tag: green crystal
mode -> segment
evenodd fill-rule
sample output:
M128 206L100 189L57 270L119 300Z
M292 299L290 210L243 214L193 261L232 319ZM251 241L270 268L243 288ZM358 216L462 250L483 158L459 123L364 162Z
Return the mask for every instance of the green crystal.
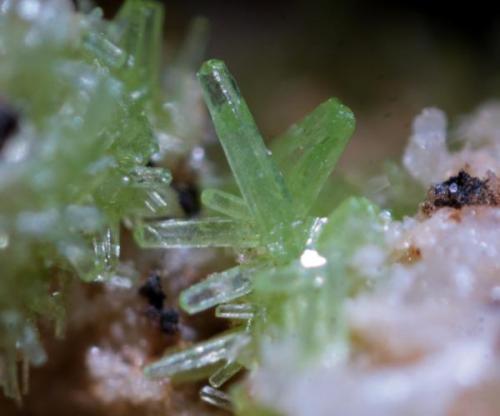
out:
M290 191L294 198L295 208L303 215L308 212L316 200L325 182L338 161L346 145L354 130L355 124L354 114L337 99L330 99L323 103L311 113L298 123L290 127L287 132L275 140L271 149L276 160L287 181Z
M239 197L233 195L226 192L214 189L208 189L202 192L202 201L205 206L217 212L238 220L249 221L251 217L245 201Z
M252 216L261 232L282 244L295 243L293 233L289 233L280 224L293 222L295 215L292 200L283 178L264 143L251 114L232 77L222 61L212 60L205 63L197 74L203 88L204 96L218 136L223 148L237 184Z
M215 273L209 276L204 280L192 286L181 293L180 300L180 306L188 313L193 314L210 308L222 303L231 301L249 293L251 289L251 275L256 271L252 269L246 269L242 267L236 267L219 273Z
M233 410L233 406L232 401L229 395L217 389L210 386L204 386L200 391L200 398L204 401L214 406L230 412L234 411Z
M168 354L163 358L145 368L145 374L151 378L174 377L184 379L196 379L204 377L207 369L211 369L216 364L233 357L240 346L246 342L248 336L243 332L229 332L205 342L203 342L182 351Z
M215 313L216 317L221 318L237 320L250 320L254 318L258 308L255 305L246 303L224 303L216 307Z
M209 381L210 385L215 388L219 388L243 369L242 365L235 361L230 361L220 368L210 376Z
M255 247L258 243L259 239L254 230L247 225L239 223L229 219L223 218L210 218L212 219L190 220L179 220L151 221L138 224L135 229L135 235L136 239L141 246L147 248L149 247L154 248L163 247L167 248L178 247Z
M0 359L5 370L0 370L0 382L6 394L19 400L21 392L17 375L18 360L22 360L24 380L29 380L26 372L29 362L38 366L45 358L37 333L35 324L40 317L53 321L56 334L62 335L65 317L63 303L66 281L75 276L87 281L110 279L120 273L120 224L131 226L153 218L180 215L181 211L175 193L170 188L171 175L164 169L146 167L147 163L159 152L158 135L170 137L178 127L169 122L169 113L161 106L166 100L166 92L160 83L163 7L156 1L126 0L114 21L105 21L99 8L86 13L75 13L69 2L41 2L33 0L33 15L29 19L19 11L18 2L5 2L0 9L0 31L1 47L0 88L3 102L18 110L20 130L9 141L0 158L0 263L3 269L0 284L0 317L9 325L0 323ZM191 102L172 105L185 121L192 116L195 105ZM194 78L194 71L187 62L175 70L177 78ZM192 95L192 85L182 84L178 89L178 96ZM204 44L199 37L191 39L189 54ZM182 150L187 153L197 144L194 139Z

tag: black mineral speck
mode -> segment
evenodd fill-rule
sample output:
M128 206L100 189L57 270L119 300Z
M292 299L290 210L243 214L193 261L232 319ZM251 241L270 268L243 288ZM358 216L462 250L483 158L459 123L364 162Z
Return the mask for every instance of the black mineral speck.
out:
M163 309L164 303L166 297L162 289L160 277L156 274L151 274L148 278L144 285L140 287L139 292L140 295L147 299L148 303L152 306L159 311Z
M183 183L174 183L173 186L177 193L179 203L183 210L185 214L188 218L193 217L199 214L201 210L200 194L197 186L191 183Z
M495 205L498 203L496 192L490 188L489 180L473 177L464 170L460 170L458 174L439 184L432 186L429 191L427 201L423 204L424 212L430 213L434 209L442 207L449 207L459 209L465 206Z
M166 334L171 335L177 332L179 320L179 316L178 312L174 309L166 309L161 312L160 319L160 326L162 331Z
M0 102L0 150L2 149L8 139L17 131L18 127L18 116L17 112L7 105Z

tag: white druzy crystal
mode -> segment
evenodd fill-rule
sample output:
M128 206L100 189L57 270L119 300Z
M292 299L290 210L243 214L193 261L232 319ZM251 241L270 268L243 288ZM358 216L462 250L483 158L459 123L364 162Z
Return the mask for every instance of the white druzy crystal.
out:
M403 158L403 163L412 176L418 180L424 185L428 185L441 179L446 169L445 165L448 158L448 151L446 145L446 133L447 121L444 112L436 108L427 108L414 120L411 137Z

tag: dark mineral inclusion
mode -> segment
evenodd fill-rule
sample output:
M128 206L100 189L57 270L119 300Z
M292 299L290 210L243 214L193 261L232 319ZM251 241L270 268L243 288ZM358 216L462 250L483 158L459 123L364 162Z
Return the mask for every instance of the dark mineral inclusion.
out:
M499 204L498 191L492 187L491 178L481 179L472 176L464 170L460 170L457 175L451 177L447 180L431 187L428 193L427 201L423 205L423 211L427 214L440 207L450 207L459 209L465 206L477 206L484 205L495 206Z
M157 274L153 273L148 278L146 282L139 288L139 294L148 300L150 307L148 314L153 320L158 320L161 331L169 335L176 333L178 329L179 315L175 309L171 308L164 308L164 304L166 296L161 285L161 279Z

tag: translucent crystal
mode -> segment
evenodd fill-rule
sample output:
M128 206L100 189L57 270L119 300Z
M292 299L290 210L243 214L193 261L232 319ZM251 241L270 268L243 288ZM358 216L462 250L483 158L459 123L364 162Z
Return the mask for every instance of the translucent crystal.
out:
M127 61L127 65L131 70L127 80L131 83L132 89L136 91L145 88L151 93L155 91L154 87L159 81L159 74L161 58L162 29L163 25L164 13L162 5L155 1L143 0L127 0L119 11L116 18L116 23L123 31L120 37L120 43L128 55Z
M25 362L36 365L42 365L46 360L46 354L40 343L38 333L29 322L13 310L0 312L0 319L0 350L2 354L0 357L0 382L3 386L5 395L20 401L22 389L19 384L18 363L18 354ZM24 364L22 375L24 382L23 389L27 389L26 364Z
M206 18L200 17L195 17L191 22L188 31L188 33L179 54L176 58L176 66L191 69L199 66L202 62L205 51L208 38L209 26L209 22Z
M93 243L95 255L95 262L97 267L95 279L104 279L108 277L112 271L116 269L119 261L120 252L119 235L119 226L117 223L115 226L106 228L99 236L95 238Z
M213 273L204 280L190 287L182 292L180 296L180 305L187 313L193 314L210 308L224 302L228 302L238 298L250 292L251 288L251 277L255 270L241 267L236 267L217 273Z
M168 377L192 378L196 379L204 376L206 369L226 359L234 354L233 350L236 345L239 345L246 336L243 332L230 332L198 344L179 352L167 354L165 357L145 368L145 374L149 377L155 378Z
M220 387L242 370L243 366L235 361L230 361L220 368L214 373L210 376L209 381L210 385L215 388L219 388Z
M188 221L182 220L149 221L138 225L134 230L136 239L141 246L146 248L197 247L255 247L260 242L254 230L247 225L223 218L210 218L212 219L192 220Z
M266 147L250 112L226 66L221 61L212 60L205 62L197 75L202 86L206 102L219 138L236 181L248 207L261 232L268 234L272 230L271 234L274 241L288 241L293 240L293 234L286 236L286 230L278 225L285 223L291 223L295 218L294 205L283 178Z
M128 198L136 200L138 208L134 213L142 218L151 217L157 217L177 215L181 215L181 209L178 203L178 198L175 192L169 185L171 181L171 176L169 172L161 168L150 168L141 166L134 169L128 174L124 176L123 180L128 182L131 191L126 194Z
M251 218L250 213L245 203L245 201L238 197L223 191L212 189L208 189L202 192L202 200L203 204L215 211L229 216L235 219L247 221Z
M323 103L299 122L290 127L283 135L273 141L272 152L286 180L288 186L294 198L296 209L302 214L306 214L316 200L323 185L335 166L354 130L355 124L354 116L350 109L343 105L339 100L332 98Z
M83 38L83 45L90 55L101 61L104 65L108 65L113 68L120 68L125 64L127 57L125 52L120 47L116 45L102 33L94 32L88 32Z
M110 285L126 285L127 281L119 269L120 241L120 224L132 225L153 217L171 217L180 215L176 194L170 188L171 175L162 169L146 166L158 151L157 121L162 120L161 130L168 138L174 127L161 105L167 98L159 78L161 62L163 6L155 1L127 0L113 22L104 20L100 10L76 13L70 0L0 1L0 45L2 60L0 71L1 106L15 109L14 120L18 128L0 155L0 198L2 202L0 221L0 263L3 269L0 284L0 316L11 311L20 323L15 325L0 325L0 357L3 363L0 377L8 395L18 397L17 362L22 361L25 376L28 364L40 364L42 349L35 341L37 334L35 320L39 317L54 323L56 335L62 335L65 315L63 310L65 286L59 281L61 276L73 276L89 281L108 279ZM191 100L182 107L174 102L173 107L185 121L199 112L199 104ZM200 89L188 84L178 86L179 96L201 95ZM194 71L177 68L179 76L194 78ZM189 142L184 151L189 153L194 142Z
M225 410L229 411L233 411L233 406L232 401L229 395L221 391L210 386L204 386L200 391L200 398L204 401L210 404Z
M318 250L330 260L341 261L345 261L345 255L352 252L354 248L360 246L362 242L367 243L381 243L382 239L383 221L380 215L380 211L378 207L366 199L352 197L345 201L331 213L325 225L322 230L318 243Z
M255 305L246 303L225 303L220 305L216 307L215 313L216 317L221 318L239 320L250 320L255 316L257 309Z

